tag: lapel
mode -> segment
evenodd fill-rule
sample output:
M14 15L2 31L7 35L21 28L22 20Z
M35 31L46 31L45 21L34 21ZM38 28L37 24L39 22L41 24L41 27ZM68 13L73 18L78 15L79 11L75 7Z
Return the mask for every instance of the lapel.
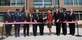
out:
M37 17L39 21L39 13L37 13Z
M12 16L8 13L7 12L8 17L10 17Z
M66 17L66 13L65 12L63 13L64 17Z
M20 12L16 12L17 16L20 16Z
M26 12L26 16L28 19L28 14Z
M38 13L36 15L38 18Z

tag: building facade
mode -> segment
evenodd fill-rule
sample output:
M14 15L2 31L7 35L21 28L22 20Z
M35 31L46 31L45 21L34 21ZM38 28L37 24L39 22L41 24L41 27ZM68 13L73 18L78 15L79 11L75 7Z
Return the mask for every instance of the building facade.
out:
M18 8L22 10L24 6L25 8L25 9L29 10L33 8L33 7L38 8L46 7L47 8L53 7L58 8L59 7L63 7L67 9L66 11L70 11L70 9L74 9L73 10L75 13L78 20L82 20L81 16L82 18L82 0L0 0L0 21L3 21L3 15L6 11L8 8L11 12L15 12L16 11L14 10Z

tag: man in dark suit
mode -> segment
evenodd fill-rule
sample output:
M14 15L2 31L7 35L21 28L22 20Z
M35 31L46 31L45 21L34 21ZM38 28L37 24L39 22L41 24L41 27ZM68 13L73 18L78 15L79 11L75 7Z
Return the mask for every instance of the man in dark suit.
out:
M73 22L75 22L76 19L75 14L74 15L72 8L71 11L68 16L68 21ZM69 23L69 31L70 33L68 34L74 35L75 33L75 23Z
M37 24L33 24L33 35L36 36L37 34ZM32 22L37 22L37 17L36 13L32 13Z
M60 17L60 13L58 9L57 8L55 13L54 14L55 19L54 17L55 21L56 29L56 35L58 35L59 37L61 29Z
M14 22L20 22L21 20L21 16L20 9L16 9L16 11L13 18L14 20ZM20 24L16 24L14 25L15 27L15 37L20 37Z
M9 9L8 11L7 9L7 13L5 14L4 15L4 22L7 23L12 22L12 16ZM11 34L12 24L5 24L5 25L6 37L11 36Z
M61 11L61 20L62 24L61 22L62 26L62 30L64 36L65 35L67 34L67 27L66 23L63 22L67 21L68 17L68 15L65 8L64 7Z
M36 12L32 14L32 22L38 22L38 17L37 19L38 13ZM37 24L33 24L33 35L36 36L37 34Z
M23 23L24 22L30 22L30 15L28 10L25 10L25 12L22 16ZM24 32L24 37L26 37L26 35L29 36L29 24L24 24L24 28L23 26L24 29L23 34Z
M44 34L43 30L44 32L44 24L39 24L38 27L39 25L40 35L43 35ZM43 17L42 13L38 13L38 22L44 23L43 22Z

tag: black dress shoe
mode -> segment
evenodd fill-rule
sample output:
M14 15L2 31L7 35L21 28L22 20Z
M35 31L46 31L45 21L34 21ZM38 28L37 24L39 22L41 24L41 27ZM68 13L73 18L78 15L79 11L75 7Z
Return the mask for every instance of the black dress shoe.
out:
M61 35L56 35L59 36Z
M55 35L57 35L56 33Z
M19 35L18 37L20 37Z
M74 36L74 34L70 34L73 36Z
M67 34L62 34L65 35Z
M17 35L14 36L17 37Z
M43 35L45 34L41 34L39 35Z
M28 34L27 36L29 36Z
M11 32L10 34L7 35L11 36Z
M70 35L71 35L71 33L67 34Z
M33 35L36 36L38 35Z
M20 37L20 35L17 36Z
M50 33L47 35L51 36L51 33Z
M7 34L6 37L9 37Z
M23 36L26 37L26 35Z
M68 35L65 33L63 33L63 35Z
M26 37L25 35L24 37Z
M57 36L60 36L60 33L58 33Z
M56 36L58 33L55 33Z

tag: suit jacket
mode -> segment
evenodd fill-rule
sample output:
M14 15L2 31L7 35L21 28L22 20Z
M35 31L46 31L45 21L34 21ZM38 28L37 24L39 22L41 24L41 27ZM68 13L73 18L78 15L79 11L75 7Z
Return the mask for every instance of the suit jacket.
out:
M61 16L60 12L56 13L55 11L54 15L55 23L58 19L60 22L60 14Z
M32 16L32 20L34 23L34 20L38 22L38 17L36 13L33 13Z
M3 15L5 16L2 18L4 18L4 22L8 21L6 22L12 22L13 20L13 18L11 14L9 13L10 14L7 13Z
M37 19L38 17L38 22L43 22L43 15L40 13L38 13Z
M13 21L20 22L21 20L21 13L20 12L16 12L14 15L13 19L15 20Z
M63 21L67 21L68 20L68 16L67 12L62 12L60 17L62 18L59 20Z
M30 22L30 14L24 14L26 13L22 14L21 20L22 19L24 21Z
M68 21L75 21L76 19L74 12L71 16L69 13L68 17Z

